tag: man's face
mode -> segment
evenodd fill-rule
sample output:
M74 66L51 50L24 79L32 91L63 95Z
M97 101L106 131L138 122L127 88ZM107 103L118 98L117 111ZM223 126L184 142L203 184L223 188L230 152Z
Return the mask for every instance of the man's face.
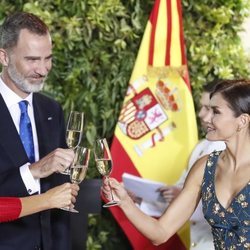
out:
M210 111L210 93L206 92L203 92L201 96L200 103L200 110L198 114L198 116L200 119L201 125L204 131L206 131L208 123L207 125L207 122L205 120L206 117Z
M40 91L48 74L52 67L52 44L51 39L49 34L41 36L31 33L27 29L23 29L20 33L17 45L9 51L8 55L9 57L9 63L7 68L9 87L18 93L20 91L25 93L36 92Z

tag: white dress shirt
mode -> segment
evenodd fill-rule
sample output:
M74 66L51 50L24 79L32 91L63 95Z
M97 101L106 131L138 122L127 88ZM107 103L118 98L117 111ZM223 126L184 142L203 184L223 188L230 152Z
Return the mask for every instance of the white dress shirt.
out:
M2 96L4 100L12 118L16 128L19 134L19 128L20 118L21 112L18 103L23 100L29 101L28 102L28 115L29 115L32 127L33 138L35 157L35 161L39 160L38 140L34 116L33 106L32 102L33 98L33 94L31 93L27 98L23 99L10 89L3 81L1 77L0 78L0 93ZM34 179L29 169L30 163L28 162L22 166L20 166L20 172L22 179L29 194L40 193L40 179Z
M225 143L221 141L208 141L207 139L203 139L197 144L193 150L189 159L188 165L186 169L183 172L181 176L175 185L176 185L182 188L184 184L186 178L190 170L196 161L202 157L206 155L211 153L216 150L217 151L224 150L226 147Z

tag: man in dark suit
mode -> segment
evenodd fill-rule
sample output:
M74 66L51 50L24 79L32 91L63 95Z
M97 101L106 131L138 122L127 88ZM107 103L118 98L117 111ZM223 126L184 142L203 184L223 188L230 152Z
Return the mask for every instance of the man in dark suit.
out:
M44 192L50 188L70 180L60 173L71 164L74 154L72 150L66 148L64 118L62 110L59 104L53 100L39 93L52 66L52 42L47 26L35 15L21 12L10 15L1 26L0 35L0 61L2 65L2 71L0 81L0 114L1 118L0 127L0 196L17 196L21 197ZM36 249L47 250L69 250L71 246L69 228L69 212L56 209L25 217L13 222L0 224L0 250L32 250ZM20 136L21 111L20 103L25 100L31 125L32 157L28 154Z

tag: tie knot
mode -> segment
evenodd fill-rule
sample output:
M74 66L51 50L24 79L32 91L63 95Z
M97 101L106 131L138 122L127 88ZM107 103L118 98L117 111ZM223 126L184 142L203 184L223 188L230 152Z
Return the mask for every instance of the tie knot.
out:
M19 103L19 107L21 111L21 113L27 113L27 111L28 101L27 101L23 100L25 101L20 101Z

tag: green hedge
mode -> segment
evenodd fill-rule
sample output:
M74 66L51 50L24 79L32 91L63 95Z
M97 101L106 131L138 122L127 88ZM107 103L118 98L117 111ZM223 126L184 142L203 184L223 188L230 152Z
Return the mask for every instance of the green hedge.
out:
M82 110L86 115L85 135L83 143L92 146L94 138L105 136L111 141L123 99L147 20L154 1L126 0L53 0L36 1L14 0L1 0L0 23L8 13L18 10L30 11L40 16L49 26L53 37L54 47L53 55L54 67L47 82L45 93L57 99L63 106L66 116L71 109ZM217 77L222 78L249 77L249 60L244 53L238 34L244 18L248 15L250 4L247 0L182 0L183 19L189 70L195 104L197 105L203 83ZM124 237L111 217L109 213L105 210L101 216L90 216L89 224L90 234L88 240L88 249L129 249ZM99 177L93 166L88 174L88 178Z

